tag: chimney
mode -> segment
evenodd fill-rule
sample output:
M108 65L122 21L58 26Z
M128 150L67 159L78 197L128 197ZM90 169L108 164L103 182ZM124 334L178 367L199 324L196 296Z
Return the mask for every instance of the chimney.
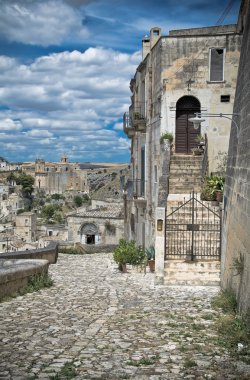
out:
M146 34L142 40L142 59L143 61L148 54L149 54L150 50L150 39Z
M150 48L151 50L160 38L161 36L161 28L157 27L155 27L150 30Z

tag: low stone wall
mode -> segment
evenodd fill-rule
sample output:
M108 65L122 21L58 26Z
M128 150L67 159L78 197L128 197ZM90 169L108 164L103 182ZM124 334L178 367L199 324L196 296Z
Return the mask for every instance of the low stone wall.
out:
M35 250L31 250L14 252L8 253L0 254L0 259L30 259L47 260L50 264L54 264L57 262L58 254L58 243L52 242L46 248L42 248Z
M92 253L106 253L113 252L114 250L117 246L117 244L100 244L96 245L83 245L87 252L91 254Z
M48 272L49 262L46 260L40 260L18 259L2 259L0 262L0 300L5 297L13 295L16 292L27 285L30 277L37 274L47 274Z
M114 250L117 246L117 244L105 244L89 245L78 243L65 243L59 244L58 249L59 253L60 252L60 248L68 248L72 247L77 248L82 251L83 254L91 254L104 252L105 253L109 253L114 251Z

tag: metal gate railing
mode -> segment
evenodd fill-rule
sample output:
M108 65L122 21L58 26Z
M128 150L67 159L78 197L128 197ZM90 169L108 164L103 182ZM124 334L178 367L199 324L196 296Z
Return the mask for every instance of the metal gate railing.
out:
M178 207L173 211L166 215L165 248L165 259L182 259L194 261L195 260L220 260L221 252L221 211L217 212L216 210L209 207L197 199L197 195L193 192L188 200Z

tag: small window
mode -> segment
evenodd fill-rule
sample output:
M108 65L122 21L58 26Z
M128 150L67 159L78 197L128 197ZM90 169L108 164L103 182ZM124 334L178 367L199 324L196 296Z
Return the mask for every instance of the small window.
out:
M224 80L224 49L220 49L214 48L212 49L210 49L210 76L209 80L212 82L220 82Z
M50 237L51 235L52 237L53 231L48 231Z
M230 102L230 95L221 95L221 102Z

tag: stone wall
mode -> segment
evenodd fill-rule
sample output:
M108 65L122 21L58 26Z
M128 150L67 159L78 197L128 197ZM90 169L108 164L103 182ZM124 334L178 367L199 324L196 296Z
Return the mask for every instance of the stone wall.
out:
M237 299L240 313L244 314L249 316L250 308L250 115L250 72L249 68L250 56L250 10L249 1L242 1L243 9L243 14L240 19L246 20L244 30L237 84L234 108L234 113L240 113L240 117L235 118L239 126L240 131L237 138L237 128L232 124L229 148L229 153L225 186L224 209L225 207L223 230L222 269L222 285L224 289L230 289L235 292Z
M48 273L49 262L46 260L31 260L8 259L4 260L0 260L0 299L10 296L28 285L29 278L35 275L43 275Z
M14 252L10 253L0 254L0 259L40 259L47 260L50 264L54 264L57 262L58 254L58 244L54 242L49 244L46 248L42 248L35 250L22 251Z

